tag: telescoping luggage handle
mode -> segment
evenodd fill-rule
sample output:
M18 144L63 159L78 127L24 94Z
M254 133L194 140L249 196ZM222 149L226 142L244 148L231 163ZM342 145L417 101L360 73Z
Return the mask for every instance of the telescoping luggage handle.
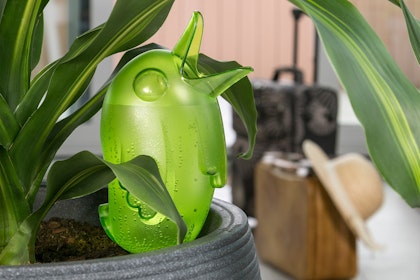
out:
M276 69L273 76L272 80L274 81L278 81L283 74L288 73L292 74L294 82L298 84L303 84L303 72L299 69L297 67L298 42L298 23L300 18L303 13L300 9L295 8L292 10L292 14L294 19L294 27L293 50L293 63L291 67L281 67Z
M274 73L272 80L274 81L278 81L283 74L288 73L292 74L293 75L293 79L296 84L303 84L303 72L296 67L294 66L290 66L292 67L285 67L277 68Z

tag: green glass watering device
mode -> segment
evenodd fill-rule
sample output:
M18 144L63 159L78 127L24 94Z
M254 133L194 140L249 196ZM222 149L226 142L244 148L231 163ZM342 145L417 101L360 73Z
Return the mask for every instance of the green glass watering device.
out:
M167 189L187 227L187 233L183 241L187 242L196 239L208 215L215 188L223 187L226 181L227 167L226 147L221 115L217 97L235 83L251 72L251 68L243 67L219 73L204 75L198 71L198 60L203 28L203 20L200 12L195 12L189 24L173 50L154 49L141 54L123 67L111 84L104 100L101 119L101 142L104 158L113 163L125 162L139 155L148 155L156 161L161 176ZM126 250L132 253L143 252L171 246L177 244L177 228L173 222L147 205L141 198L130 194L117 179L108 185L108 203L100 206L99 210L102 224L109 237Z

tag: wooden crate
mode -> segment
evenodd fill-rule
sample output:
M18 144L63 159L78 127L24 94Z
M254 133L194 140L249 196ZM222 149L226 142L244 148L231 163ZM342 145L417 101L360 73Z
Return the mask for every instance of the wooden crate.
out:
M259 223L255 231L255 240L259 256L261 260L298 279L326 279L351 278L357 274L357 265L356 244L354 236L341 217L317 178L313 174L303 178L264 163L258 163L255 172L255 197L256 217Z

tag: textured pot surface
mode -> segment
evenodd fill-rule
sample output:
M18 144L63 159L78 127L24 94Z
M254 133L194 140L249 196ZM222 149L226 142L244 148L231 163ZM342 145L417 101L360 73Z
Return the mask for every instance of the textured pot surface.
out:
M245 215L238 207L223 201L215 199L212 204L208 218L199 238L193 241L184 244L147 253L130 255L76 262L69 262L46 264L38 264L22 266L6 266L0 267L0 279L136 279L261 279L258 260L252 235Z

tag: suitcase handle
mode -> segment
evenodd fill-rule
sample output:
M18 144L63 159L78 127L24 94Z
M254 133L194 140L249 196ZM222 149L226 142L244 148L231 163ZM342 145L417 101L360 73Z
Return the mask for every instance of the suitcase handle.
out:
M274 81L278 81L283 74L286 73L290 73L293 75L293 79L295 83L299 84L303 84L303 72L297 68L295 67L283 67L281 68L277 68L274 73L272 80Z

